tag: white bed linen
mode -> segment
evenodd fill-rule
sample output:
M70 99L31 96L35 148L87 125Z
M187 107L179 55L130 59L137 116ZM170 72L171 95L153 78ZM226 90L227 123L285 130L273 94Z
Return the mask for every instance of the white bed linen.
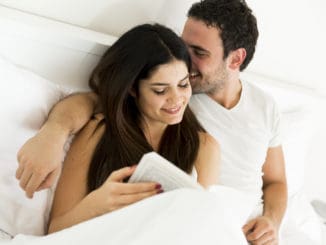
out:
M283 226L280 233L281 242L280 245L295 245L299 244L314 245L325 245L326 243L323 242L323 225L314 211L312 206L309 202L306 196L303 191L302 191L290 197L288 203L286 212L283 221Z
M33 199L28 199L22 189L20 188L19 183L15 177L15 173L18 166L16 154L25 141L34 135L42 125L49 111L56 102L63 98L69 92L62 88L27 70L19 68L15 66L0 56L0 114L2 118L0 121L0 209L0 229L13 236L20 232L25 234L42 235L46 226L52 194L50 189L39 192L35 194Z
M255 198L244 193L228 187L216 186L212 192L184 189L168 192L142 201L130 206L88 221L56 233L42 237L19 234L12 240L2 240L4 244L45 245L58 244L105 244L126 245L131 244L135 245L158 244L185 244L189 245L208 244L238 245L247 244L241 229L249 213L257 214L262 210L255 205ZM321 238L321 224L314 215L307 205L304 195L300 194L289 202L289 210L286 215L280 235L280 245L322 245ZM306 212L305 217L298 214Z
M179 244L222 244L229 245L234 244L238 245L247 244L246 240L242 232L241 228L254 206L254 198L247 194L228 187L216 186L212 192L194 190L190 189L181 189L161 194L116 211L53 234L43 237L19 235L12 240L7 242L9 244L22 244L26 245L31 244L35 245L40 244L105 244L126 245L130 244L137 245L156 244L154 245Z

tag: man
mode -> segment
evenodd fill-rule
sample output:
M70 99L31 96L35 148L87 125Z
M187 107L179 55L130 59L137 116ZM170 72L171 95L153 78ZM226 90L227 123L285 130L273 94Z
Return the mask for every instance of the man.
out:
M280 138L279 114L273 100L253 85L240 81L240 71L244 70L251 60L253 56L258 35L256 20L251 11L243 0L205 0L192 5L188 13L188 18L185 24L182 36L189 48L193 65L190 77L194 93L201 93L193 96L190 105L207 131L219 141L222 155L220 183L257 194L257 203L263 198L263 207L262 212L243 227L247 240L252 244L277 244L279 227L286 208L287 194L283 155ZM59 171L62 148L69 134L76 132L86 123L92 113L96 103L96 97L92 94L85 95L79 94L64 100L56 105L39 134L31 139L23 146L18 155L20 164L16 175L28 196L32 197L35 190L39 190L51 186ZM48 144L49 136L57 146L41 147L48 150L41 153L36 152L40 145Z

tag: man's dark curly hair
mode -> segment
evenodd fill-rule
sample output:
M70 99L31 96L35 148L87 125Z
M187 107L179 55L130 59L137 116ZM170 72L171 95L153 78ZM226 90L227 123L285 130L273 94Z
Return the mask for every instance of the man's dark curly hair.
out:
M244 61L240 67L240 71L245 69L253 57L259 33L258 34L257 22L255 17L250 9L244 0L203 0L193 4L188 12L187 16L205 22L208 26L212 26L220 29L220 33L224 48L224 59L228 56L230 52L239 48L244 48L247 54Z

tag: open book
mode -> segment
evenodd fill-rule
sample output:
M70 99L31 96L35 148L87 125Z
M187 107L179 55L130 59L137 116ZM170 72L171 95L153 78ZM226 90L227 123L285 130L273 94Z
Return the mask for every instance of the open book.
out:
M164 191L168 191L173 190L179 188L187 188L204 189L201 185L196 182L196 180L177 167L167 160L158 154L154 152L149 152L151 153L144 154L137 166L135 171L130 178L128 182L132 183L139 182L155 182L159 183Z

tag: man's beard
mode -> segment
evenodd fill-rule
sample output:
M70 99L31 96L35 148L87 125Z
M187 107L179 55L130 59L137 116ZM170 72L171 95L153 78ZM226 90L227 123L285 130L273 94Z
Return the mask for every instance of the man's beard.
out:
M228 75L225 68L223 67L213 73L215 74L209 77L202 76L202 73L197 76L192 79L194 80L190 80L191 85L193 94L204 93L208 93L213 94L217 93L222 90L223 90L227 83L228 79Z

